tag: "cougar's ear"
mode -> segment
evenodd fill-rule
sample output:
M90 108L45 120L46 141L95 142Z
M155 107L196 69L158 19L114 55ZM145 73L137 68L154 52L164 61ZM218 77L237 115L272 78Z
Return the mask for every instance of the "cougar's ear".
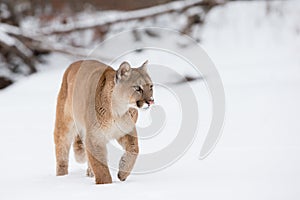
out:
M140 68L145 71L147 71L148 60L146 60L142 65Z
M117 84L120 80L125 79L129 76L131 72L131 68L129 63L125 61L125 62L122 63L117 71L116 76L116 82Z

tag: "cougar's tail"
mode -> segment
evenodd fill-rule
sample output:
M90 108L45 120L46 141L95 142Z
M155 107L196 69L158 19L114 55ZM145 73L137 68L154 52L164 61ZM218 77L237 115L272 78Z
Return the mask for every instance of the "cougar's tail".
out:
M80 136L78 135L77 135L74 140L73 144L73 148L75 156L75 160L79 163L85 163L87 159L86 156L85 146L84 145L82 141Z

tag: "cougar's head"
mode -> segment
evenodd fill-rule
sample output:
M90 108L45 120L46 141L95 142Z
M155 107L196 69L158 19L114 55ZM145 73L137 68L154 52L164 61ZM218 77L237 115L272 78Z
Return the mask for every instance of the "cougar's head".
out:
M119 94L119 98L123 98L123 102L127 102L128 107L142 108L146 109L150 107L150 105L154 104L153 93L153 84L151 79L147 71L147 61L140 67L136 68L132 68L128 62L123 62L120 66L116 73L115 81L116 83L116 89Z

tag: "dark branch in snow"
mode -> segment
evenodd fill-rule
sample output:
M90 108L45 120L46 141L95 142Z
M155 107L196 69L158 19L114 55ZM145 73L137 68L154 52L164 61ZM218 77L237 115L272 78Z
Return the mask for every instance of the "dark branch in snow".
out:
M1 76L0 77L0 89L2 89L12 84L13 82L13 81L5 77Z

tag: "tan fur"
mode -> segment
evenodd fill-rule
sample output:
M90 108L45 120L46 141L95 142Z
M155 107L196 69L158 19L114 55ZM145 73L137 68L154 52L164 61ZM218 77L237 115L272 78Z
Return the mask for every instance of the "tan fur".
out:
M123 63L117 71L106 65L97 61L90 60L74 62L65 72L57 101L56 120L54 134L56 153L56 173L58 176L68 174L68 170L69 150L72 142L76 161L82 163L88 160L88 166L87 175L95 178L97 184L110 183L112 182L106 159L107 152L106 147L107 142L112 139L116 139L126 151L120 160L118 176L120 180L124 181L130 173L133 167L139 151L135 124L137 120L138 113L136 109L128 106L139 102L147 102L148 99L152 99L152 82L146 71L145 66L135 69L131 69L128 63ZM151 89L146 90L142 95L132 89L137 84L142 84L146 87L151 85Z

